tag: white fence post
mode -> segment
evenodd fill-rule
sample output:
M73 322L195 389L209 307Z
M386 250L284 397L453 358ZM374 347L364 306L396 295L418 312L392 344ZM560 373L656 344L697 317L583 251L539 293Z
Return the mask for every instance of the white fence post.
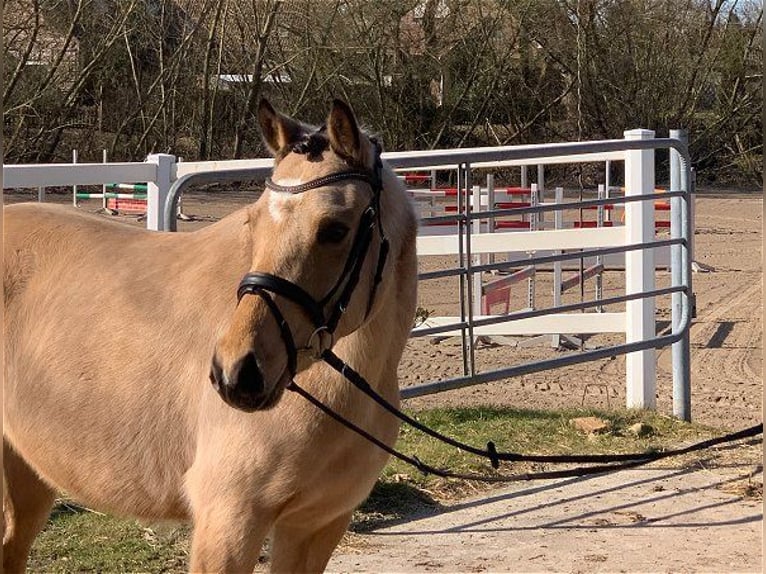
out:
M147 206L146 225L147 229L158 231L164 231L163 215L164 207L174 177L173 170L176 158L172 155L166 154L152 154L147 157L146 162L157 164L157 174L155 182L148 182L147 195Z
M106 182L102 186L102 209L106 212L108 212L108 202L107 193L108 191ZM106 149L102 149L102 163L107 165L108 161L108 153ZM115 201L115 207L117 207L116 200Z
M474 315L482 315L482 275L480 272L472 273L473 287L473 311ZM472 186L472 194L468 201L469 208L469 212L474 213L482 211L481 205L482 199L481 187L478 185ZM475 235L482 232L481 226L482 220L478 218L472 220L467 227L467 232ZM471 263L474 265L482 265L482 254L473 254Z
M72 188L73 198L73 205L74 207L78 207L78 203L77 198L78 186L73 184ZM75 164L77 163L77 150L73 148L72 153L72 163Z
M656 405L656 349L649 349L626 354L626 407L654 409ZM625 151L625 196L651 194L655 190L655 172L654 149ZM625 252L626 294L640 293L655 289L654 253L650 248ZM626 343L648 340L655 337L655 298L643 298L626 302ZM655 236L654 213L654 201L647 201L625 203L625 230L627 243L634 244L652 242ZM624 131L625 140L642 140L654 138L654 131L641 129Z
M562 302L562 264L560 260L553 263L553 307L561 306ZM554 229L559 230L564 228L564 214L562 209L557 209L554 213ZM559 186L555 188L554 202L558 205L563 204L563 196L564 188ZM551 335L551 346L557 350L561 345L561 335L556 333ZM562 254L562 250L557 250L553 253L556 255Z

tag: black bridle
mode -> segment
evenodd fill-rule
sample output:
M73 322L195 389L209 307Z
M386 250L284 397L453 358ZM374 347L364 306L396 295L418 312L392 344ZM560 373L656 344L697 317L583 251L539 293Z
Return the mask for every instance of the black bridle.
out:
M248 273L241 279L237 292L238 302L247 294L257 295L263 300L279 326L281 337L286 348L288 373L292 379L296 375L298 350L291 328L270 294L278 295L287 299L300 307L313 324L314 330L304 348L311 349L314 337L318 337L320 348L322 332L330 337L329 349L333 346L335 329L348 306L359 280L360 274L374 235L375 227L379 228L380 238L379 256L367 305L365 320L371 311L378 287L381 281L390 245L383 229L380 208L380 201L382 190L382 171L381 146L374 140L375 155L373 168L370 172L351 170L334 173L294 186L279 185L269 178L265 182L266 187L273 191L297 194L343 181L360 181L369 185L372 191L372 198L363 212L341 275L327 294L318 301L297 284L276 275L257 271ZM319 348L318 355L325 349Z

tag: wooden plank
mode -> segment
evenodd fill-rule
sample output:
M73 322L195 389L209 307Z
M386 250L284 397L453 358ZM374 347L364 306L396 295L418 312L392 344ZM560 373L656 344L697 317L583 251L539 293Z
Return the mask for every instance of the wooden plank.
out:
M561 281L561 292L564 292L579 284L581 277L580 273L577 274ZM601 264L596 265L584 269L582 276L582 281L586 280L603 271L605 267Z
M562 334L617 333L624 333L626 328L625 313L620 312L612 313L561 313L533 318L516 320L485 326L474 326L474 336L508 336ZM459 323L460 318L456 316L444 316L442 317L430 317L419 327L413 329L413 335L422 329ZM460 336L460 328L433 336ZM476 321L497 315L482 315L473 317Z
M535 252L546 250L560 250L585 249L626 245L625 227L613 227L611 228L546 230L530 232L484 233L473 234L471 240L471 249L473 253ZM457 235L442 235L438 236L417 236L417 251L419 256L457 254L459 245Z
M157 176L157 168L156 164L145 162L140 163L136 162L130 163L125 162L104 164L98 163L62 164L39 164L7 165L3 166L3 188L25 188L82 185L100 185L113 182L136 183L152 182Z

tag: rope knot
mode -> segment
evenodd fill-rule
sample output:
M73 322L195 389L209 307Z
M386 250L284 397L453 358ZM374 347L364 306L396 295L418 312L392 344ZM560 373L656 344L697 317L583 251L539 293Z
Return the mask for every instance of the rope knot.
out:
M493 441L489 441L487 444L487 454L493 468L494 469L499 469L499 459L497 450L495 445Z

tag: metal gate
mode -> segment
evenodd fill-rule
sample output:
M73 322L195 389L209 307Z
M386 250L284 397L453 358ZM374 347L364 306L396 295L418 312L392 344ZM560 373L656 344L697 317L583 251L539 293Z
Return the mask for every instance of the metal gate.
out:
M388 153L382 155L394 169L455 169L457 174L457 213L425 219L426 223L454 222L457 231L449 236L418 237L418 254L434 253L438 245L453 248L459 263L456 267L420 274L420 281L449 276L458 277L459 318L413 330L414 337L459 333L462 345L463 375L403 389L402 398L408 398L626 354L627 407L655 408L656 366L655 349L672 345L674 415L686 421L691 419L690 390L690 346L689 333L693 304L691 277L691 202L693 186L689 154L683 133L676 131L671 138L654 138L654 131L632 130L621 140L484 148ZM625 196L566 203L566 208L588 208L618 204L625 206L625 227L567 230L518 231L510 233L484 233L481 222L506 216L543 214L560 210L563 206L546 204L508 209L470 210L474 171L479 168L625 161ZM626 288L624 295L538 309L523 310L498 316L483 316L475 313L474 294L481 272L508 268L508 263L475 263L474 254L519 251L540 251L542 245L553 254L534 254L524 261L529 266L623 253L625 257ZM595 313L574 313L624 302L626 312L620 317L601 317L623 326L625 343L484 372L476 370L475 337L488 329L523 323L528 330L538 321L599 321ZM164 229L175 230L175 213L181 192L190 186L216 182L264 179L270 172L270 166L259 159L257 165L231 169L226 162L218 162L214 170L196 171L190 165L169 189L164 208ZM658 195L655 191L654 150L670 150L671 189ZM671 284L667 287L655 288L653 250L661 248L670 249ZM658 336L655 332L655 297L671 295L671 333ZM654 201L670 200L670 238L654 238Z

